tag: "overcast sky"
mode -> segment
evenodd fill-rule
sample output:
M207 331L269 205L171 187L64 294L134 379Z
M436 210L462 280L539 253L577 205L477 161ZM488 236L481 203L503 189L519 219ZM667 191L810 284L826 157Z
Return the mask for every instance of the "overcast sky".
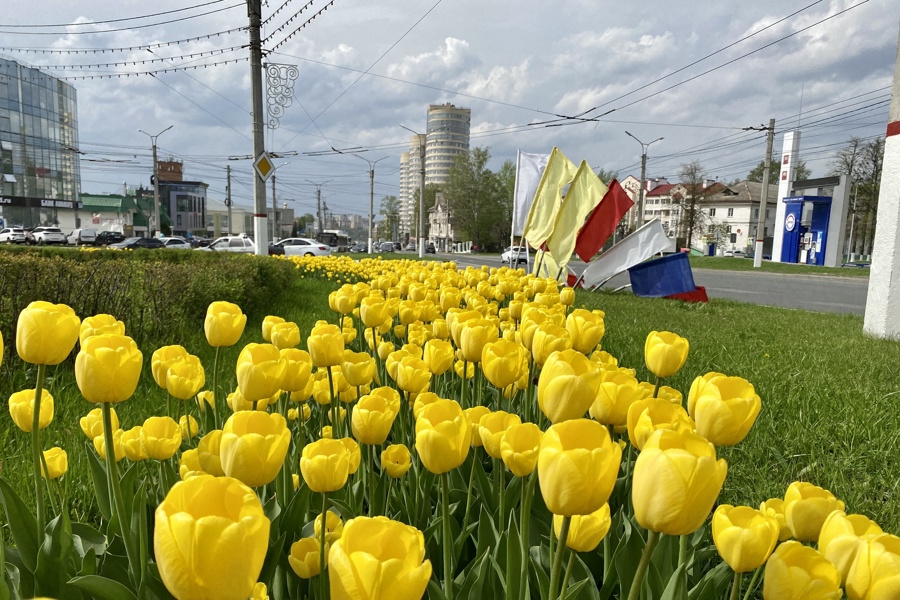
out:
M472 109L472 146L490 147L493 169L516 157L516 150L547 153L556 145L573 161L586 160L593 167L639 176L641 147L625 130L645 142L664 137L649 148L648 177L666 176L675 182L680 165L697 159L709 177L728 181L741 178L765 155L764 133L740 130L775 118L778 133L801 126L801 154L815 175L826 175L833 152L851 136L869 138L884 134L899 31L896 0L711 1L485 0L332 0L267 0L263 11L266 60L299 67L294 100L276 129L265 132L268 151L297 154L277 161L277 197L300 213L313 211L318 182L331 211L368 213L368 165L351 155L305 155L329 149L367 148L360 156L380 161L376 168L376 209L381 196L399 193L399 154L408 148L409 133L401 125L424 132L427 105L447 102ZM107 79L71 80L77 91L83 192L114 193L126 183L149 185L151 166L150 139L136 129L154 133L175 125L159 137L160 157L183 159L186 179L207 181L211 198L225 198L225 165L232 165L234 202L252 204L251 160L228 160L252 154L249 62L242 61L192 70ZM44 68L55 75L77 77L154 71L247 58L248 50L239 48L211 56L197 53L246 45L246 30L157 48L147 46L246 27L248 19L242 0L126 2L49 0L38 3L5 2L0 27L0 56ZM16 50L129 49L133 50L84 54L24 53ZM596 121L558 121L590 110ZM140 65L96 65L156 58L166 60ZM54 70L66 65L95 65L83 70Z

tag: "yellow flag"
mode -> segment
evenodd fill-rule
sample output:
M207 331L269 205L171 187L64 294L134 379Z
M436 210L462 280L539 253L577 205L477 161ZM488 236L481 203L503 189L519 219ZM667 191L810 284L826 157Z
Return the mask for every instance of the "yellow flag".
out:
M607 187L594 173L585 161L582 161L570 185L557 216L552 232L546 242L547 250L561 266L568 263L575 249L578 233L586 218L595 207L600 203L607 191Z
M533 247L538 248L545 242L552 232L556 218L562 202L561 190L571 182L577 170L576 165L569 160L558 148L554 147L539 183L526 223L523 236Z
M532 272L536 277L556 279L559 283L565 283L569 271L564 266L557 263L549 253L539 250L536 255Z

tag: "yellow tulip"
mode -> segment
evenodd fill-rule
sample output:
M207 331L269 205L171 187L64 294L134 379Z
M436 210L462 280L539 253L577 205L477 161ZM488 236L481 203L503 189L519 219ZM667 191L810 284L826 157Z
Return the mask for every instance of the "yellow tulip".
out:
M399 320L402 325L408 325L419 320L420 316L420 309L417 302L410 300L405 300L400 302L397 315Z
M309 354L305 351L294 348L287 348L280 351L281 359L284 364L284 375L281 386L283 390L293 393L296 392L301 392L308 389L312 371L312 363Z
M201 438L197 446L199 462L203 471L212 475L219 477L225 475L221 465L220 452L221 441L223 430L213 430Z
M183 360L187 360L190 355L184 347L179 345L164 346L154 351L151 357L151 372L156 383L163 389L167 389L167 381L168 371L172 364Z
M482 351L486 345L497 341L499 337L499 331L496 325L492 321L485 319L469 319L463 322L459 331L460 349L464 360L471 362L480 362L482 358Z
M446 312L446 317L447 323L450 331L451 337L455 345L459 348L461 344L461 331L466 321L475 319L478 320L483 318L483 314L477 310L472 309L468 310L454 309Z
M842 511L836 510L830 513L823 524L817 544L820 551L838 570L841 575L842 584L846 582L847 575L859 552L862 545L866 544L863 536L877 535L884 532L874 521L860 514L848 515Z
M66 473L68 469L68 460L66 451L58 447L53 447L43 452L44 460L46 464L46 470L43 463L41 466L41 473L44 478L48 478L49 472L49 479L55 479L60 477Z
M566 328L572 340L572 348L586 355L594 350L600 342L605 332L605 323L602 315L584 309L575 309L566 317Z
M286 322L284 318L273 315L268 315L263 319L262 326L262 336L265 341L271 343L272 341L272 330L275 325L281 324Z
M423 358L426 365L433 375L441 375L453 366L454 358L454 351L451 343L442 339L432 339L425 343L423 350Z
M103 436L103 417L101 408L92 409L85 417L80 418L80 427L87 437L92 440L99 436ZM113 431L120 429L119 421L115 409L111 407L111 419Z
M180 598L205 598L221 600L248 600L257 581L267 552L270 523L255 492L237 480L227 477L216 478L209 475L200 475L175 484L155 512L154 543L155 556L162 581L173 596Z
M371 390L370 394L382 397L386 402L391 411L395 413L399 413L401 405L401 398L399 392L393 388L388 386L382 386Z
M499 459L502 455L501 448L501 441L506 431L511 427L515 425L521 425L521 420L519 416L515 414L511 414L504 411L488 412L480 418L477 428L483 446L486 452L490 457Z
M572 419L552 425L542 436L538 459L538 473L541 492L548 509L555 515L570 516L592 514L608 501L616 480L621 460L622 448L611 440L608 430L596 421L585 419Z
M199 433L199 425L196 419L192 416L188 415L180 416L179 423L179 427L182 433L182 437L185 439L191 439Z
M345 315L353 311L357 302L355 293L351 294L344 290L337 290L330 293L328 297L329 308L338 314Z
M9 411L13 421L23 432L31 433L33 428L34 407L36 395L36 389L26 389L12 394L9 399ZM39 429L43 429L49 426L54 416L54 398L46 388L42 388L39 415Z
M694 532L703 524L709 514L722 487L727 471L727 465L724 459L717 460L715 447L702 437L692 433L661 429L654 432L647 440L634 466L632 495L635 518L646 529L671 535L682 535Z
M652 433L658 429L666 429L678 432L694 432L694 423L682 406L661 398L646 398L632 403L628 408L627 417L627 427L630 443L640 451Z
M864 536L857 556L850 568L846 580L846 590L849 600L896 600L900 591L900 537L888 534L874 534Z
M491 412L487 406L477 405L476 406L465 409L464 412L469 421L472 430L471 443L471 447L482 447L483 444L478 427L481 418ZM424 408L424 404L420 407L417 400L416 408L414 408L416 419L420 413L422 408ZM433 401L438 401L436 394Z
M383 517L358 517L347 522L341 539L333 544L328 555L328 565L331 600L417 600L423 597L433 570L430 561L425 558L425 546L423 533L411 526Z
M604 366L615 369L618 365L618 360L607 352L602 350L595 350L590 356L591 360L601 366Z
M379 445L384 443L390 431L397 413L390 407L387 400L379 395L370 394L362 396L353 411L351 421L351 429L354 436L360 443L370 445Z
M194 477L205 474L199 462L199 454L197 449L193 448L183 452L179 460L179 475L181 480L185 480Z
M719 554L728 565L737 573L745 573L756 569L765 563L778 541L779 527L776 519L747 506L720 505L712 516L712 530L714 543Z
M669 386L661 385L657 393L657 398L665 400L673 404L679 405L683 405L683 396L681 392Z
M527 366L527 350L519 344L502 339L485 345L482 353L481 366L485 376L491 384L501 390L514 383L521 377L523 364Z
M415 446L423 465L431 472L437 474L445 473L460 466L468 454L472 433L472 427L467 416L457 402L450 400L440 400L424 407L416 421L415 429L416 433Z
M566 541L566 546L576 552L593 552L608 532L611 524L610 508L608 503L604 503L597 511L588 515L578 515L572 516ZM555 533L558 539L562 525L563 517L559 515L553 515L553 524Z
M286 364L281 358L281 352L275 345L250 343L245 346L238 357L236 368L238 387L244 399L251 402L270 398L281 390L285 378Z
M787 541L778 546L767 561L764 574L763 595L764 600L839 600L842 596L840 588L840 576L835 567L815 549L804 545L796 541Z
M802 542L816 542L826 518L833 510L844 510L844 503L836 498L830 491L806 482L793 482L787 489L784 499L784 508L785 520L794 538Z
M141 443L141 435L142 426L135 426L130 429L123 432L122 438L122 442L126 458L134 462L145 460L149 458Z
M710 378L698 393L690 399L689 407L696 424L697 433L701 435L717 446L728 446L735 445L744 439L757 418L761 408L761 401L752 384L740 377L723 377Z
M300 461L300 467L303 478L310 490L314 492L331 492L339 490L345 485L350 472L351 454L347 447L342 441L323 437L323 438L308 444L303 448Z
M271 344L281 350L291 348L295 348L301 342L301 335L299 327L296 323L290 322L284 322L273 325L271 331Z
M285 418L277 413L270 414L256 411L241 411L232 415L225 423L220 443L219 453L222 469L226 476L236 478L251 487L258 487L272 482L280 471L288 450L291 436Z
M349 454L349 475L353 475L359 468L361 461L361 451L358 443L353 438L345 437L338 440L343 443Z
M390 355L394 353L395 347L393 343L388 341L384 341L378 344L377 351L378 356L382 361L386 361Z
M574 288L566 287L560 290L559 297L560 303L566 306L573 306L575 299L575 292Z
M446 320L442 318L433 321L431 325L433 338L446 341L450 338L450 334L449 327Z
M169 366L166 376L166 390L174 397L181 400L189 400L198 394L205 384L205 371L198 357L190 354L186 359L175 362Z
M314 327L307 340L307 346L314 365L319 368L323 368L340 365L344 349L344 340L340 328L332 324L322 324Z
M243 333L247 320L246 316L237 305L229 302L217 301L210 304L208 308L204 323L204 330L208 343L214 347L224 347L231 346L237 343Z
M639 384L636 378L624 373L618 373L610 377L606 377L599 387L596 401L592 405L590 409L591 416L603 424L618 427L623 427L627 426L629 411L632 405L646 397L645 389Z
M771 498L761 503L760 508L761 512L776 519L779 526L779 542L785 541L791 538L791 533L790 529L787 525L784 514L784 500L781 498Z
M85 339L94 335L109 333L120 335L125 335L125 326L123 322L108 314L98 314L93 316L84 318L80 326L79 339L82 344Z
M76 357L75 368L76 382L84 398L90 403L118 403L126 400L134 394L140 375L142 364L142 354L135 343L130 337L111 334L103 334L87 338Z
M141 446L148 457L157 460L166 460L174 455L180 446L182 439L181 429L171 417L151 417L145 420L140 431Z
M538 384L538 403L541 410L552 423L559 423L566 420L582 418L597 400L601 382L601 374L594 364L579 352L569 349L552 354L546 362L540 374Z
M572 347L572 340L567 330L564 328L549 322L545 322L538 326L534 333L531 347L534 360L537 365L542 366L546 363L554 352L570 350Z
M114 457L116 462L121 461L125 456L124 446L122 442L124 431L121 429L115 429L113 433L113 439ZM93 438L93 443L95 450L102 460L106 461L106 453L105 438L102 434Z
M397 365L395 379L398 387L403 391L410 393L419 393L427 390L431 379L432 375L424 361L413 356L406 356L400 360Z
M240 390L236 390L226 396L226 403L233 412L248 411L252 410L253 403L248 400L241 394ZM256 406L256 411L265 411L270 404L274 404L277 400L276 396L280 395L280 391L271 397L259 400Z
M375 362L372 356L365 352L355 352L349 349L343 351L341 366L341 370L349 385L354 387L368 385L373 381L375 373Z
M306 537L299 540L291 545L290 553L288 557L289 564L294 572L302 579L310 579L321 574L320 551L320 540L315 537ZM326 543L325 555L328 556L330 549L330 544Z
M648 336L645 342L644 355L647 368L657 377L664 378L676 374L682 367L687 359L689 348L689 340L670 332L662 332L652 331Z
M517 477L525 477L531 474L537 464L541 440L544 433L533 423L512 424L503 434L500 443L501 458L508 469Z
M375 328L379 327L391 317L388 311L388 306L384 298L376 296L369 296L360 301L360 318L366 328Z
M69 306L41 301L34 301L19 313L16 329L16 346L18 354L23 361L33 364L46 365L55 365L61 363L68 357L79 338L81 321Z
M411 457L409 449L404 444L392 444L385 448L381 455L381 461L382 469L391 477L396 479L401 477L407 473L411 466Z
M325 540L328 545L340 539L344 528L344 524L339 515L329 509L326 513L326 522ZM318 514L314 521L314 531L316 539L320 539L321 531L322 515Z

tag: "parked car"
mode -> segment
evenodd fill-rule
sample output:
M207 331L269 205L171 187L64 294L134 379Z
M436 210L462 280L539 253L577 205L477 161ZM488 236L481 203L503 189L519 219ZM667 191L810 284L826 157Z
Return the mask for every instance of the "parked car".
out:
M203 247L207 247L213 240L208 239L203 237L193 236L188 240L193 248Z
M522 246L510 246L512 247L507 247L501 255L501 263L517 264L528 263L528 255L526 247Z
M390 242L382 242L377 249L380 252L394 252L395 248L394 243Z
M357 253L364 253L368 251L368 247L367 243L363 242L356 242L350 247L350 252Z
M728 250L724 251L723 256L728 257L738 257L742 258L746 256L746 254L741 250Z
M165 248L174 249L192 249L192 244L185 239L177 236L171 237L165 237L161 238Z
M131 237L119 242L108 245L109 248L122 249L130 249L134 250L139 249L150 249L163 248L164 246L163 242L157 238Z
M124 241L126 239L123 233L116 231L102 231L96 234L96 235L94 244L98 246L106 246Z
M393 242L393 245L394 251L402 251L402 244L399 242Z
M436 254L436 248L434 243L433 242L429 242L426 246L425 251L426 255L427 253Z
M417 250L417 244L413 242L409 242L405 247L406 252L407 251L413 251L413 252Z
M7 228L0 229L0 243L18 243L22 244L26 243L26 238L25 229L18 227L13 227Z
M304 238L287 238L269 246L268 253L272 255L301 256L328 256L331 252L330 247L325 244L312 239Z
M26 238L30 243L35 244L42 245L59 244L63 245L67 244L67 238L60 228L51 226L40 226L33 228L30 232L26 232Z
M74 245L78 246L83 245L94 245L96 240L96 232L92 229L75 229L67 238L67 243L70 245Z
M254 254L256 251L255 242L244 234L234 236L225 236L219 238L206 247L199 247L194 250L201 251L223 251L235 253Z

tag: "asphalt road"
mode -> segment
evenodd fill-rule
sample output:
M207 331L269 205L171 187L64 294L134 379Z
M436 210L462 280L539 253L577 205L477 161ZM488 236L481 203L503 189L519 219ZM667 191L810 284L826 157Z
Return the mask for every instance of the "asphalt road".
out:
M821 312L864 314L868 285L868 278L813 275L804 275L699 269L693 269L695 284L705 287L709 298L721 298L746 302L761 305L800 309ZM502 266L499 257L473 255L454 254L440 256L440 260L452 260L461 266L475 265ZM605 287L612 289L629 284L628 274L624 273L612 278ZM573 268L579 273L584 267L580 264Z

